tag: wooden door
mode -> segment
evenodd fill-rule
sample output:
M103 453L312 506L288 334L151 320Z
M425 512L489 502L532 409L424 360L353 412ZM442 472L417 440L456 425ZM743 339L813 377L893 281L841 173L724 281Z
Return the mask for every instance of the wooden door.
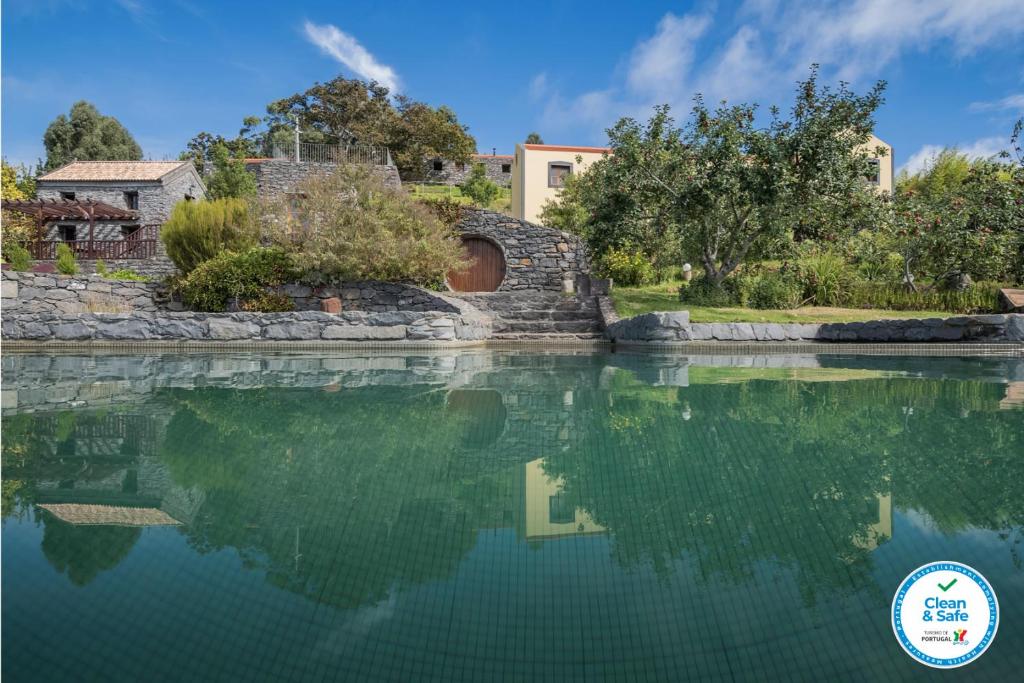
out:
M473 263L467 270L457 273L453 272L448 274L448 284L453 290L463 292L487 292L497 290L505 277L505 260L503 254L499 248L488 240L477 237L463 237L462 241Z

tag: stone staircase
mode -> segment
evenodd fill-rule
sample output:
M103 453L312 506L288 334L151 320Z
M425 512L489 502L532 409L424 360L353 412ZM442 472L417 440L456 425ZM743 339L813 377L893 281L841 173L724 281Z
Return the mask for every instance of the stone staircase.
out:
M493 340L545 340L554 342L604 339L603 328L596 298L591 296L574 296L542 291L514 291L486 293L461 293L454 295L470 303L493 317Z

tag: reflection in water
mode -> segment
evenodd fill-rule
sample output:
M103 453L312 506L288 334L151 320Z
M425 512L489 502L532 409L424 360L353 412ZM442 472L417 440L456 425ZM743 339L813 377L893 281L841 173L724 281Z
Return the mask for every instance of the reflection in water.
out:
M928 560L955 559L975 565L995 584L1004 605L1024 599L1020 554L1024 501L1024 416L1013 394L1024 373L1018 360L915 359L908 375L892 359L795 357L719 358L636 355L448 353L440 355L11 356L4 359L3 512L4 674L62 678L49 662L69 662L82 677L138 679L153 661L208 679L210 661L225 679L248 678L290 661L278 677L313 678L316 666L334 666L340 677L450 678L683 677L753 677L757 670L782 678L909 677L922 673L894 647L887 619L890 593L907 572ZM997 676L1023 665L1024 625L1019 614L1007 612L996 645L967 674ZM63 633L68 612L88 615L96 627L89 643L70 635L52 640L45 657L32 647L46 633ZM99 655L105 640L135 647L139 661L111 671ZM141 621L180 643L173 652L152 648ZM849 632L868 646L851 655ZM194 628L221 636L196 638Z

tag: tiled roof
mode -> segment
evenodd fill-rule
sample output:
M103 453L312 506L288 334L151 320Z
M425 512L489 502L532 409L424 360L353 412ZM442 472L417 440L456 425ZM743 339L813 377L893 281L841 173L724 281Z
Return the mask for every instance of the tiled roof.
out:
M48 511L63 521L78 525L107 525L140 527L149 526L163 526L180 525L180 522L161 510L154 508L135 508L95 504L69 504L40 504L39 507Z
M166 175L191 163L191 161L74 161L39 178L40 181L157 181Z
M551 151L577 152L582 153L609 153L613 151L610 147L574 146L569 146L542 144L524 143L524 148L528 150Z

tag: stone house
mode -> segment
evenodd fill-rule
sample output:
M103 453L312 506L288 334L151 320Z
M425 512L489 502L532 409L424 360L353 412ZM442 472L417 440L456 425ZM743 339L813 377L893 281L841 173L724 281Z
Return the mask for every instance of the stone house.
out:
M424 174L424 181L449 185L458 185L463 183L469 175L474 165L480 164L484 166L486 177L502 187L507 187L511 184L513 155L481 154L472 154L469 162L456 162L446 159L436 158L428 161Z
M207 193L205 186L191 161L74 161L42 176L37 181L37 198L47 200L98 201L111 206L134 211L138 220L127 225L108 221L98 222L94 227L94 240L121 240L133 234L143 226L159 226L167 220L174 205L181 200L204 199ZM86 238L85 230L87 222L59 221L48 226L45 239L73 242Z

